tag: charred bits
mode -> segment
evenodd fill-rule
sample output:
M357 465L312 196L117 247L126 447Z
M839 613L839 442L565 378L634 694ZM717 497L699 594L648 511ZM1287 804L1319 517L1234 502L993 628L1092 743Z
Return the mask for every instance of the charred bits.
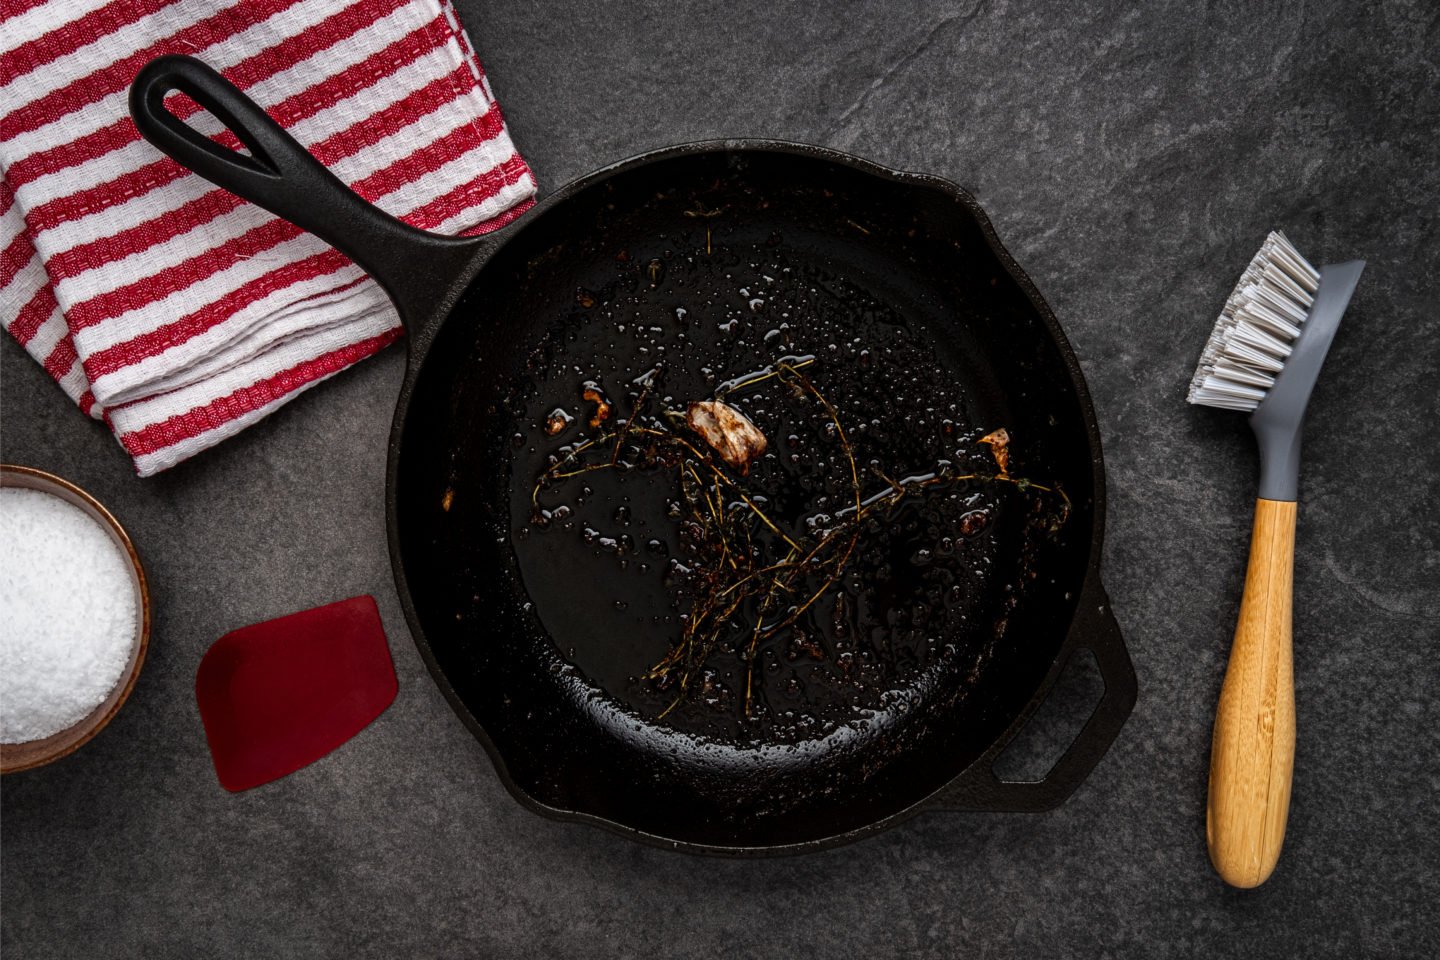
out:
M959 520L959 530L965 537L974 537L984 531L990 522L990 511L983 508L969 511L962 515Z

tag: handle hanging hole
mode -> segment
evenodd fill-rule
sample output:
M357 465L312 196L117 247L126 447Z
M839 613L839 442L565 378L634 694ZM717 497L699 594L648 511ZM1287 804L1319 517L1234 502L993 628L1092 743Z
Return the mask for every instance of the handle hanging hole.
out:
M249 145L232 131L226 123L183 90L173 89L166 92L163 99L164 107L171 115L220 147L253 160L256 155Z

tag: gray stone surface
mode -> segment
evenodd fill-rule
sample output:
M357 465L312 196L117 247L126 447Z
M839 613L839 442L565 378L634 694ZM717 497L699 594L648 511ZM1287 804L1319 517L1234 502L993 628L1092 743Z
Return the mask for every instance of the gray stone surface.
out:
M1440 315L1436 312L1440 16L1430 3L1119 3L1029 5L998 0L874 4L458 2L520 144L547 190L594 167L663 143L723 135L773 136L827 143L892 165L943 174L973 189L1061 319L1083 361L1103 425L1112 497L1104 573L1140 675L1140 703L1118 743L1068 805L1044 816L929 815L858 845L802 858L721 863L645 849L596 829L542 821L515 804L426 675L398 610L383 539L383 445L404 358L395 350L321 387L237 438L156 480L138 481L101 426L86 422L7 338L3 345L3 458L56 471L91 489L127 523L147 561L157 603L152 654L130 702L104 734L69 760L3 781L3 950L7 960L49 957L760 956L1172 956L1435 957L1440 946L1433 910L1440 897L1440 789L1436 643L1440 625ZM1371 262L1311 406L1298 544L1296 621L1299 740L1290 835L1276 876L1255 893L1226 890L1206 863L1202 823L1209 727L1239 596L1254 480L1252 442L1240 417L1186 407L1182 390L1229 284L1271 226L1282 227L1315 262L1364 256ZM232 797L215 783L191 689L207 644L236 626L366 591L380 601L402 686L395 706L337 754L276 784Z

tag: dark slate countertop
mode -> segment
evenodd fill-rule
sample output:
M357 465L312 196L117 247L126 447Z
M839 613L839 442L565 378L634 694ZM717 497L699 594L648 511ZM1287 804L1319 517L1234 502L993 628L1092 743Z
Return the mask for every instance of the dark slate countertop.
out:
M101 736L66 761L3 781L0 899L4 957L707 957L1431 957L1440 951L1440 772L1440 491L1440 226L1440 10L1424 2L1275 4L1026 4L993 0L870 4L458 2L518 142L547 192L594 167L666 143L722 136L776 137L829 144L892 166L941 174L971 189L1060 318L1083 364L1102 425L1111 495L1104 575L1139 674L1140 702L1116 745L1068 804L1045 815L926 815L859 844L805 857L735 863L650 850L594 828L545 821L517 806L429 678L408 636L391 579L383 526L383 451L404 357L395 349L319 387L238 437L160 477L140 482L102 427L83 418L8 338L3 338L3 459L56 471L94 492L131 530L152 577L156 618L150 657L129 703ZM1276 876L1256 892L1226 890L1206 862L1203 814L1211 719L1238 603L1254 488L1254 445L1241 418L1184 404L1184 387L1230 283L1270 228L1280 226L1315 263L1365 257L1370 263L1310 408L1297 550L1295 631L1299 740L1289 838ZM209 643L235 627L362 592L378 598L400 678L400 697L381 719L331 757L267 787L232 796L216 785L193 696L194 670Z

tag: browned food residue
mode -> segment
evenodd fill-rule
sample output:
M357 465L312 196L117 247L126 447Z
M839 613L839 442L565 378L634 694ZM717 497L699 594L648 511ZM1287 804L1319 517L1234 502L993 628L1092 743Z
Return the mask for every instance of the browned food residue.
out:
M595 404L595 410L589 420L589 425L592 429L597 428L610 417L612 406L600 386L593 381L589 381L582 387L582 397L585 401Z
M1006 428L1000 428L981 438L976 442L990 446L992 455L1002 476L1008 475L1009 454L1008 452L1009 436Z
M990 520L990 512L986 509L977 509L966 512L959 520L959 529L963 536L973 537L984 531Z
M768 443L762 432L739 410L723 401L708 400L691 402L686 411L686 422L728 465L746 475L753 461L765 453Z
M557 407L548 415L545 425L545 431L548 436L556 436L560 433L573 421L573 417L562 408Z

